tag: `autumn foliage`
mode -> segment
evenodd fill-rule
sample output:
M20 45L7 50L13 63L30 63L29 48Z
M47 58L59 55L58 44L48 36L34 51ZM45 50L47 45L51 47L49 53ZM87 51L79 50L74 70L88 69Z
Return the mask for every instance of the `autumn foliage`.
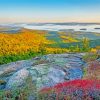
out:
M25 30L20 33L14 34L5 34L1 33L0 36L0 56L8 55L12 55L21 54L19 53L23 54L30 51L37 52L39 52L44 45L52 43L51 41L47 40L44 36L43 31L40 35L40 33L36 31L31 31Z
M58 42L53 40L49 40L46 36L49 34L50 35L47 31L41 31L33 30L23 29L19 32L15 33L0 33L0 64L2 64L15 61L20 60L26 59L40 55L47 54L54 54L63 53L76 52L80 53L78 52L86 52L90 51L93 52L97 52L97 49L94 48L90 49L89 44L89 40L84 38L82 42L82 47L78 46L80 45L74 46L70 45L69 47L64 47L64 48L60 46L58 48L59 43ZM63 45L63 42L66 43L79 42L74 38L70 36L72 35L67 35L64 33L57 33L59 34L61 39L63 40L62 43ZM56 45L54 47L50 46L52 45Z
M92 98L95 98L95 95L97 96L96 97L99 97L100 89L100 80L75 80L71 81L62 83L60 83L54 86L49 88L45 88L40 91L41 94L43 95L47 95L48 100L52 100L50 99L55 98L55 100L78 100L80 98L82 100L95 100ZM94 93L98 93L96 94ZM54 94L56 95L53 95Z

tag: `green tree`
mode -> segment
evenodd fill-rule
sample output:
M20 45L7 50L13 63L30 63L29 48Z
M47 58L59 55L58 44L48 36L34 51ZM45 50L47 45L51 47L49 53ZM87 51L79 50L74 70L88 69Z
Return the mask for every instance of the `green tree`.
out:
M90 47L89 40L88 38L83 38L82 43L82 51L86 52L90 51Z

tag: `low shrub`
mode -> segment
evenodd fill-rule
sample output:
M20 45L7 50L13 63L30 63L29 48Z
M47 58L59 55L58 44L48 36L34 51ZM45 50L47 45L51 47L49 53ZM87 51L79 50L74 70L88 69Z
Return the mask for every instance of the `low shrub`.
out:
M61 83L58 84L53 87L47 88L42 89L40 92L40 96L42 99L40 100L99 100L100 86L100 80L74 80L72 81Z

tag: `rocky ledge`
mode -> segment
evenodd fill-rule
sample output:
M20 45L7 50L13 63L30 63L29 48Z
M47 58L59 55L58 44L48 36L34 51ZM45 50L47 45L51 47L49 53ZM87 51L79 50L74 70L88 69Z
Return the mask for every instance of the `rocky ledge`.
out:
M24 86L25 83L27 78L30 76L32 77L32 80L33 84L36 84L36 87L39 89L41 89L45 87L50 87L56 85L58 83L64 82L66 81L78 79L82 79L83 75L83 68L84 68L86 63L83 61L82 56L85 54L48 54L50 55L46 55L39 57L33 58L28 60L24 60L10 63L8 64L0 65L0 89L11 89L19 87Z

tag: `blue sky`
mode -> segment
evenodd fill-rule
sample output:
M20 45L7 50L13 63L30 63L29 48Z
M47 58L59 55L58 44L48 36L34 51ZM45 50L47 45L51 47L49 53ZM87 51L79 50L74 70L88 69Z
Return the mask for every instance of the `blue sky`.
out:
M6 22L100 22L100 0L0 0L0 21L1 23Z

